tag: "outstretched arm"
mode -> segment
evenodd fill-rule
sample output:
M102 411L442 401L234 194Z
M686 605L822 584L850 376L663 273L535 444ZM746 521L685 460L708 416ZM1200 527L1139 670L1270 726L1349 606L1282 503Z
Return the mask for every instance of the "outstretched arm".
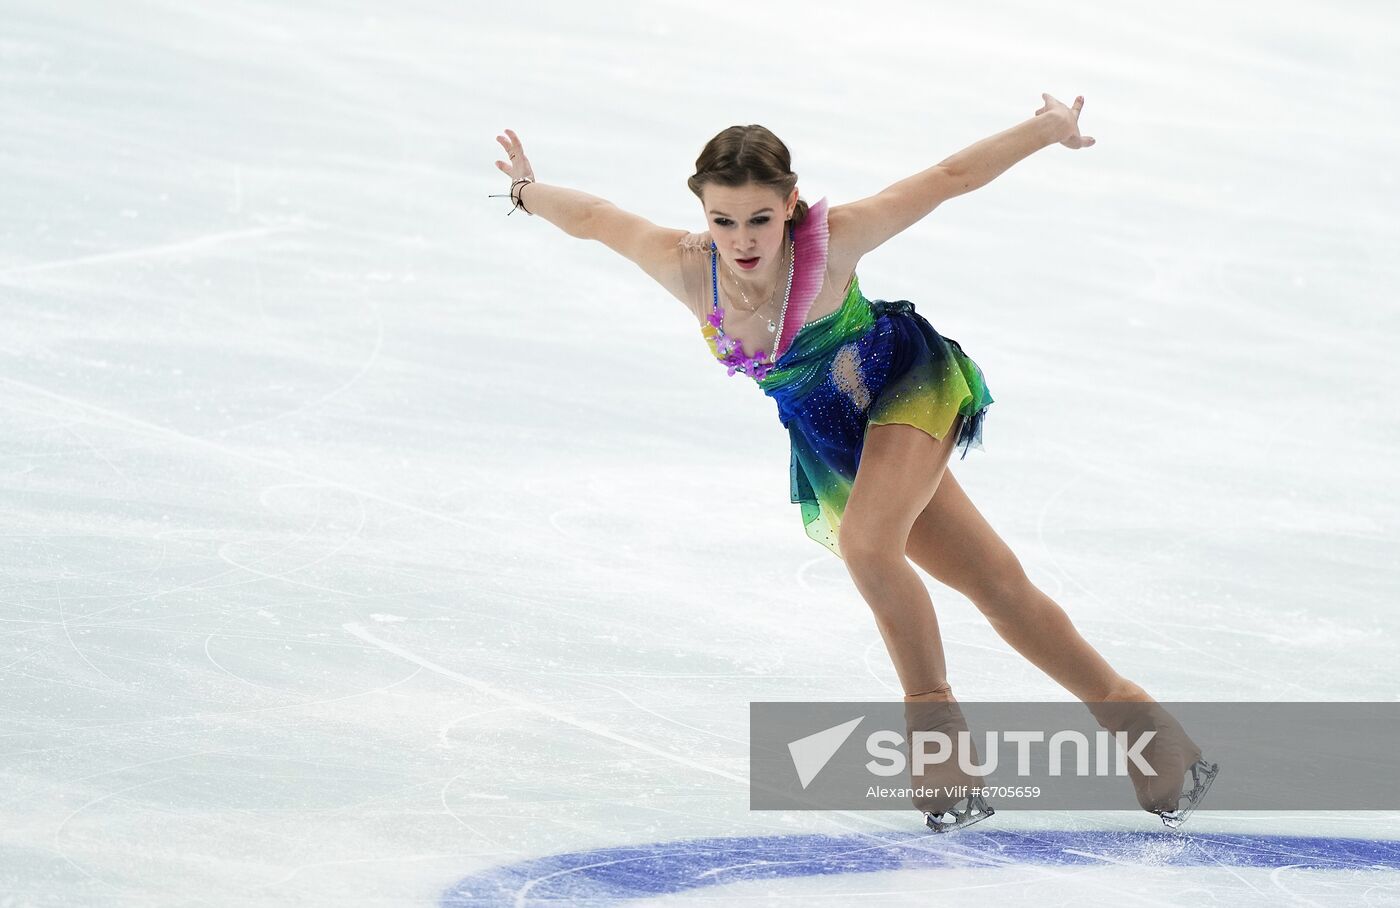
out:
M601 198L585 192L555 185L532 182L512 187L512 194L528 214L544 218L571 236L585 239L592 238L588 225L592 215L602 205L610 204ZM497 135L497 139L508 153L509 163L497 160L496 167L511 176L512 182L525 178L534 180L534 173L518 137L513 130L506 129L506 137Z
M506 129L506 137L496 137L508 153L510 164L497 159L496 167L512 177L512 195L529 214L542 216L574 237L599 241L635 263L677 297L686 301L678 243L686 234L685 230L663 228L640 216L623 210L603 198L565 187L532 182L515 185L515 180L534 179L534 174L518 137L512 130Z
M598 206L610 204L600 197L581 191L561 186L537 182L533 182L515 188L523 204L530 214L544 218L571 236L582 239L594 238L587 228L592 215Z
M1083 103L1082 95L1071 109L1044 93L1045 104L1029 119L959 151L927 169L895 183L875 195L831 209L830 218L833 237L839 235L844 254L857 258L925 217L942 202L985 185L1019 161L1042 148L1059 143L1075 149L1095 144L1093 138L1079 135L1077 119Z

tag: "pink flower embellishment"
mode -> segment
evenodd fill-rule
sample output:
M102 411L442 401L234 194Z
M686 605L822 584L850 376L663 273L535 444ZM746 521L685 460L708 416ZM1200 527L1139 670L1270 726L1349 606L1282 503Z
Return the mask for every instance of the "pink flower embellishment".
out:
M774 368L773 364L765 362L766 351L761 350L753 355L746 354L741 340L727 336L723 330L723 311L715 306L707 316L706 322L714 328L713 342L721 362L728 366L728 372L730 376L741 370L757 380L763 378Z

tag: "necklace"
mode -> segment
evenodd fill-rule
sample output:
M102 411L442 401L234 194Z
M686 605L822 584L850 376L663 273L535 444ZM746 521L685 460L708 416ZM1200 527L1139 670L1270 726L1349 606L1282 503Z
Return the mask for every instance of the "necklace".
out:
M761 306L755 306L748 298L738 277L726 262L726 269L731 275L732 282L738 287L739 292L747 307L742 310L751 313L756 313L759 309L771 304L776 294L777 284L773 288L767 301ZM790 251L788 244L784 243L782 253L785 258ZM775 330L771 318L769 324L770 333Z
M771 334L777 332L779 325L783 324L790 299L795 269L795 241L794 230L789 224L788 237L792 245L792 254L790 258L783 304L777 325L770 319L768 323L768 329ZM712 281L714 293L714 314L712 323L723 336L723 311L719 304L717 281L717 245L712 241L711 248ZM774 341L767 359L767 365L775 364L777 357L777 347L781 340L781 334Z

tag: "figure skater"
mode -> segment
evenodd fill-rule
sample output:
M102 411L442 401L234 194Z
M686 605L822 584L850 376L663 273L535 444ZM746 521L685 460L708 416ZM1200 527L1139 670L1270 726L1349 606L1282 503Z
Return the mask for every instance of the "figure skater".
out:
M1029 154L1054 144L1081 150L1096 142L1078 131L1083 96L1070 107L1043 93L1043 105L1028 118L864 199L832 207L800 199L788 147L762 125L731 126L706 143L687 185L700 201L708 229L700 233L664 228L584 191L538 182L514 130L497 137L510 158L495 165L510 176L513 206L544 218L574 237L597 240L632 261L690 309L711 352L731 375L743 373L774 401L791 441L791 493L808 535L840 558L869 606L903 687L908 729L965 730L950 684L939 627L927 588L909 562L967 597L1011 646L1082 701L1109 731L1159 731L1144 753L1160 775L1155 779L1132 776L1140 805L1179 826L1214 777L1214 768L1176 722L1141 686L1122 676L1079 634L1062 608L1029 580L1020 562L976 508L947 466L955 446L980 448L984 417L993 400L981 370L954 339L940 335L909 301L868 300L854 272L861 258L950 199L980 188ZM915 798L935 831L968 825L994 812L979 795L962 799ZM1196 784L1182 795L1188 768Z

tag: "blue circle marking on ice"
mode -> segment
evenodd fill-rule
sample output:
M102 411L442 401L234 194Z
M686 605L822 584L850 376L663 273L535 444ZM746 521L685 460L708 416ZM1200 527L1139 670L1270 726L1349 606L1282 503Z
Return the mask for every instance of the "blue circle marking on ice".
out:
M1311 869L1316 870L1400 870L1400 841L1234 834L1173 835L1156 832L975 832L969 830L942 837L923 833L884 837L815 835L711 838L613 847L541 857L485 870L459 881L441 897L442 908L527 904L537 902L607 904L753 880L920 869L1012 867L1018 865L1111 865Z

